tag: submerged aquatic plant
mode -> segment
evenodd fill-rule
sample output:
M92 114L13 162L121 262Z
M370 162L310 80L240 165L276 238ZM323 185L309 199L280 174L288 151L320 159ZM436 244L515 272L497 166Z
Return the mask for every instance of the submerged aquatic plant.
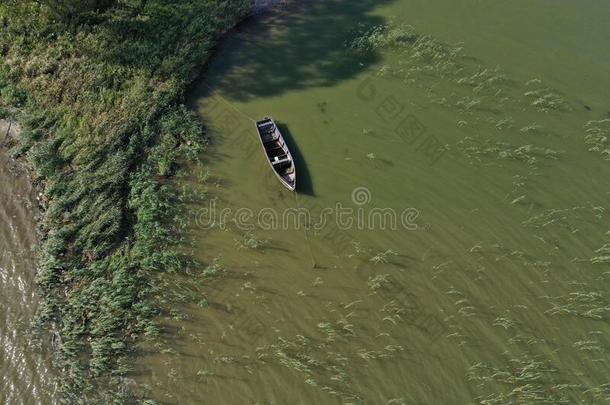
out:
M262 247L266 245L268 241L264 239L259 239L254 231L248 231L244 236L242 241L236 241L239 248L257 249Z
M391 285L391 279L389 274L380 274L373 277L369 278L368 284L369 288L375 291L386 287Z
M532 134L541 133L544 129L545 128L541 125L536 123L532 123L520 129L520 132L528 134Z
M359 25L358 29L355 34L355 38L350 42L345 45L350 49L365 51L370 51L385 48L396 48L400 49L409 46L413 46L419 37L414 28L409 25L384 24L370 27Z
M401 57L396 66L384 65L379 72L383 75L403 76L407 78L413 74L423 72L443 76L457 74L460 70L459 59L462 55L462 44L451 46L443 43L428 35L419 34L411 25L390 23L370 27L360 26L356 31L353 39L346 44L348 49L358 52L369 52L387 50L399 53Z
M481 362L475 363L469 368L467 376L470 381L477 382L479 389L485 391L477 398L480 404L500 404L505 405L517 403L540 404L566 404L575 403L575 399L584 403L598 403L591 400L598 400L607 401L610 397L610 384L605 384L589 386L579 383L567 383L562 377L560 371L551 365L550 361L541 358L528 355L523 355L508 360L509 366L500 368Z
M475 161L482 162L484 158L491 159L496 158L524 162L533 166L537 165L541 159L556 160L560 158L564 152L532 145L524 145L517 147L509 143L494 141L487 139L482 140L470 137L467 137L458 142L458 149L462 151L467 157Z
M610 160L610 119L604 119L595 121L597 120L588 121L585 125L585 145L587 145L589 151L598 153L604 160Z
M566 399L562 393L549 390L548 386L553 383L556 370L550 366L547 362L525 357L510 359L511 366L505 369L500 369L480 362L471 366L468 371L468 380L480 382L484 385L496 382L503 384L506 388L499 392L492 393L479 398L480 403L488 403L507 404L516 402L537 403L563 403Z
M398 255L397 253L390 249L387 250L379 253L369 259L369 263L370 262L374 264L388 263L389 257Z
M563 98L553 90L546 88L541 88L543 89L534 90L524 93L525 98L533 99L531 105L535 107L540 111L544 112L555 111L570 110L567 104Z
M207 267L205 267L201 273L201 276L208 278L213 278L222 276L226 274L226 269L221 263L219 258L215 258Z
M597 256L590 258L590 262L594 264L602 264L610 263L610 244L605 244L605 245L595 251L596 254L597 252Z
M556 297L548 297L553 307L544 312L550 315L570 315L599 320L606 320L610 319L610 303L603 292L599 291L577 291L569 294Z

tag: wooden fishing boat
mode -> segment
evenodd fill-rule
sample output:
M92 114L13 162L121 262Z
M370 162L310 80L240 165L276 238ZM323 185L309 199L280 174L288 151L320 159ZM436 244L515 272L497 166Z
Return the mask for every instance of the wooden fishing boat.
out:
M256 122L256 126L259 138L267 159L272 169L282 184L290 190L294 191L296 187L296 170L293 158L284 139L277 126L271 117L266 117L262 120Z

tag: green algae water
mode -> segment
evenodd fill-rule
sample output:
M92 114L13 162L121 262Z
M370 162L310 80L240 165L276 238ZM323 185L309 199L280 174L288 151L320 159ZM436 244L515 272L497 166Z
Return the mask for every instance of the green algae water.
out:
M191 95L191 105L209 128L210 145L199 166L190 167L177 182L191 211L184 250L200 262L170 277L159 299L165 309L161 322L166 328L158 344L144 345L133 374L138 392L161 403L274 404L606 403L610 400L609 327L610 230L609 199L610 74L610 10L603 1L482 2L478 1L307 1L249 19L227 38ZM286 191L272 174L257 141L253 120L272 114L286 137L297 160L298 195Z

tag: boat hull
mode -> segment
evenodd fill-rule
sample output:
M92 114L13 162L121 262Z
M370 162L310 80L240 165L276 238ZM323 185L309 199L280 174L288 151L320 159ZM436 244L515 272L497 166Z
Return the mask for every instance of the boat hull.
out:
M271 117L265 117L264 119L256 122L256 127L260 143L265 154L265 157L272 170L278 179L285 187L291 191L296 191L296 169L293 157L286 143L284 138L279 129Z

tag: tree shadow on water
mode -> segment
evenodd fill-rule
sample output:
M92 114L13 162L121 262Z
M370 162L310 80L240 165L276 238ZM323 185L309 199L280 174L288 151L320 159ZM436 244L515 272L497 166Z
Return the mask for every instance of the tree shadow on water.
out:
M285 92L313 87L328 87L355 76L380 60L380 56L374 52L363 55L350 52L345 45L352 40L359 25L368 27L384 23L384 18L370 14L373 9L396 0L312 0L302 1L277 11L251 17L239 25L223 44L204 75L205 82L194 85L190 98L197 98L209 93L208 83L229 99L242 101L279 95Z

